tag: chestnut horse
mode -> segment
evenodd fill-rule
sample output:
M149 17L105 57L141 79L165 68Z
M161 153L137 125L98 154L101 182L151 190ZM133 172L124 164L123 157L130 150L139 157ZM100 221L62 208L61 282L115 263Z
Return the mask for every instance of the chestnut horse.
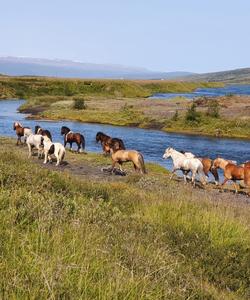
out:
M123 172L122 168L122 164L125 162L132 162L135 170L136 172L140 172L142 174L147 174L146 170L143 155L139 152L135 150L122 150L118 149L117 151L117 146L115 141L114 141L109 144L106 144L106 149L111 153L112 165L111 171L113 171L115 167L116 163L118 163L120 171Z
M13 126L13 130L17 131L16 132L17 138L17 142L16 144L22 143L21 141L21 137L24 136L24 142L26 142L27 137L32 134L32 130L28 127L23 127L20 122L14 122Z
M113 143L112 146L116 150L124 150L126 149L123 141L121 140L123 139L115 138L111 138L111 137L107 135L102 132L97 132L96 137L96 141L97 143L100 142L102 146L104 154L106 154L110 152L110 147L112 142Z
M244 168L243 166L238 166L232 161L221 158L218 158L214 160L212 168L215 169L221 168L224 172L224 180L222 184L223 186L228 180L232 180L234 182L235 190L236 194L238 191L236 181L239 180L244 180L245 176L244 174L245 172L250 174L247 169L248 169L248 167ZM250 167L249 170L250 172ZM246 168L246 172L245 170Z
M84 150L85 146L85 139L83 135L79 133L75 133L71 131L68 127L64 126L62 126L61 129L61 135L64 135L64 147L66 147L66 144L69 143L70 145L70 150L72 150L72 144L75 143L76 143L78 147L77 152L81 152Z
M48 137L52 142L52 137L50 132L49 130L45 130L43 129L38 125L36 125L35 128L35 134L42 134L40 135Z
M216 168L212 168L213 162L213 160L209 158L205 157L203 158L199 158L198 156L198 158L202 163L203 167L203 171L207 177L209 176L209 172L212 173L215 179L215 184L218 185L219 183L219 177L218 172ZM189 152L179 151L182 153L188 158L194 158L195 156L193 153Z

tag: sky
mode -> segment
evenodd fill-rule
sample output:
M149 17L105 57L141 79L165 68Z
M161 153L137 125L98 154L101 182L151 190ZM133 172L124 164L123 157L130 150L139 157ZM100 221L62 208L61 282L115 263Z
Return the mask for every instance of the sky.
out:
M250 0L244 0L129 0L8 0L0 0L1 5L0 16L0 56L21 56L38 58L61 59L75 60L88 63L117 64L136 67L142 67L157 71L177 71L208 72L233 69L237 68L250 67Z

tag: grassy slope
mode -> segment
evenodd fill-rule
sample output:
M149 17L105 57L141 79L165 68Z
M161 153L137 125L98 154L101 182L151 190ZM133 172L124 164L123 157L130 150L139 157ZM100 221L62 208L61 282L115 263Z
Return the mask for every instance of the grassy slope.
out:
M221 299L246 299L250 297L250 264L249 207L211 201L209 195L202 199L189 188L167 180L162 174L161 168L154 168L153 174L143 177L129 176L122 182L103 182L85 181L65 174L47 170L28 161L14 148L14 154L8 150L14 145L1 138L0 159L0 239L1 272L0 289L2 298L35 298L44 299L53 298L80 299ZM94 162L96 156L77 156Z

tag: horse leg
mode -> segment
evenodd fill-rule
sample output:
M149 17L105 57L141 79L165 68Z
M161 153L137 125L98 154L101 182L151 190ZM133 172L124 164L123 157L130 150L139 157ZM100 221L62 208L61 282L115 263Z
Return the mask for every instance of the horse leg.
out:
M183 173L184 180L184 184L188 183L187 182L187 179L188 171L182 171Z
M230 178L225 178L221 186L224 186L229 179Z
M213 175L215 179L215 184L218 185L219 183L219 179L218 170L216 169L211 168L210 171Z
M56 156L57 161L56 165L57 167L60 163L59 154L54 155Z
M111 172L111 174L114 170L116 163L116 161L112 161Z
M193 187L195 187L195 181L196 171L192 171L192 177L191 182L192 180Z
M42 163L46 164L48 159L48 151L45 151L44 162Z
M235 192L237 195L238 191L238 186L236 182L234 181L233 181L235 189Z
M170 178L171 181L173 177L175 172L176 172L177 169L174 168L172 171Z
M32 148L30 144L28 144L28 152L29 150L28 158L30 158L32 154Z
M124 172L122 168L122 163L120 162L118 162L119 168L121 172Z

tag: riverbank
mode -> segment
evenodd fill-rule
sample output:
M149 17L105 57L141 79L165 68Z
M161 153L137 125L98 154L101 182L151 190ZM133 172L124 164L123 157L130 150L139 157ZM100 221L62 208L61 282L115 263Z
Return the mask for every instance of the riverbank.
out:
M62 297L95 299L101 292L102 298L113 299L118 297L130 299L140 298L147 299L169 298L174 299L194 298L199 299L246 299L250 296L249 283L249 245L250 207L245 198L229 193L222 193L192 188L182 182L170 181L164 168L147 165L149 172L146 176L139 176L129 171L130 167L126 165L129 175L124 177L102 174L100 168L110 163L110 158L105 158L99 154L85 154L66 153L66 164L58 168L49 165L45 168L36 156L28 161L26 147L16 147L12 139L0 138L0 180L1 184L0 197L0 234L4 241L1 248L1 292L4 297L39 298Z
M219 109L219 116L215 117L208 115L209 105L209 100L201 102L195 101L197 105L196 111L200 114L196 121L186 121L186 114L193 102L184 98L176 98L169 100L163 100L139 98L115 98L93 97L84 97L85 109L79 110L73 108L75 99L74 97L37 97L29 99L25 104L20 107L20 111L31 114L30 118L38 119L63 120L61 119L92 123L108 124L119 126L130 126L151 129L156 129L169 132L232 138L250 139L250 125L249 121L250 109L250 96L224 96L216 99Z
M214 118L208 115L209 101L197 101L197 110L201 116L194 122L186 121L186 114L193 101L180 97L169 100L151 99L147 98L154 93L179 92L190 92L199 87L221 87L223 83L182 82L166 81L153 81L99 80L82 80L47 78L26 77L0 77L0 98L24 98L28 100L20 107L20 111L29 113L31 118L58 120L63 119L91 123L109 124L119 126L129 126L152 129L157 129L169 132L235 138L250 139L250 127L249 123L250 107L250 97L230 95L217 98L219 109L219 117ZM84 101L84 109L74 109L74 104L76 100Z

